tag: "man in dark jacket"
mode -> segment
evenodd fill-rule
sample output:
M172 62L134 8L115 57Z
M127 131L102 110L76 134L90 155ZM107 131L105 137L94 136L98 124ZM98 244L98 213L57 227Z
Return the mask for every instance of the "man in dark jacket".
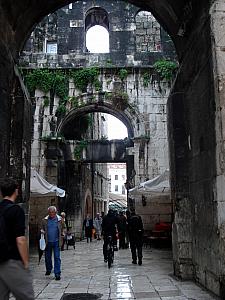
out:
M14 295L16 299L30 300L34 300L34 293L32 285L32 278L28 268L28 247L25 235L25 215L23 210L20 206L15 204L16 199L18 195L18 185L16 181L10 178L6 178L0 182L0 188L3 199L0 204L0 212L3 216L5 221L4 223L6 228L6 239L8 243L8 250L7 257L1 258L0 269L0 299L9 299L10 291Z
M118 220L113 211L114 210L109 209L108 214L105 216L104 217L102 223L102 232L104 240L103 249L104 261L107 262L107 252L108 236L112 236L114 243L114 249L117 250L117 245L116 230L116 225L118 224Z
M118 221L118 226L119 242L119 249L125 249L125 241L127 221L126 217L124 215L123 211L121 211L119 212Z
M137 264L137 257L138 259L138 264L141 265L142 265L142 254L143 234L143 225L141 217L138 215L136 215L135 210L136 209L132 208L130 209L131 213L130 217L128 221L128 229L130 242L130 246L132 255L132 262L133 264Z
M90 216L91 215L86 215L88 216L84 219L83 224L83 228L85 232L85 235L87 239L87 244L89 241L89 239L91 243L92 241L92 231L94 227L93 225L93 221Z

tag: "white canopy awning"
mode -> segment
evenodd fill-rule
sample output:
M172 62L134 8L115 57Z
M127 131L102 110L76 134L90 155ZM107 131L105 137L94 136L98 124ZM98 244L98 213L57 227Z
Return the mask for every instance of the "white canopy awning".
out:
M110 208L121 209L126 209L127 207L127 197L124 195L117 194L111 193L109 193L109 206Z
M160 175L152 179L139 184L140 185L129 190L129 194L133 195L138 194L148 193L151 194L151 193L154 194L164 193L162 194L168 193L170 192L169 175L169 170L166 170Z
M65 197L65 191L52 184L51 184L44 179L35 169L31 168L30 188L30 193L33 194L49 194L51 193L57 196L61 197Z

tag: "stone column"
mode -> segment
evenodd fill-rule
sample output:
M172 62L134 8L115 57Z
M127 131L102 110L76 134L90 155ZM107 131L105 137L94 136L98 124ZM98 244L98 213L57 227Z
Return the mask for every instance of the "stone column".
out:
M223 260L225 250L221 257L218 233L218 214L223 220L224 204L217 201L219 196L221 201L224 197L222 188L225 182L221 181L221 176L224 172L218 163L223 156L222 148L224 144L221 127L222 122L221 111L223 111L218 103L222 100L222 94L215 79L219 74L217 65L213 59L212 53L217 49L212 43L212 32L216 37L220 30L220 26L213 28L212 24L217 24L220 12L215 12L216 2L211 9L211 19L209 13L209 9L206 4L198 13L198 18L192 31L186 33L187 44L179 68L178 75L169 99L169 135L172 196L175 214L173 228L173 255L175 275L185 278L192 278L217 294L221 293L219 289L221 274L221 269L219 265ZM223 58L220 58L221 52L215 54L220 60L218 65L222 65ZM217 2L223 4L222 0Z
M218 284L220 289L220 296L225 297L225 4L223 0L216 0L212 5L210 10L211 20L213 64L215 88L216 110L215 116L216 130L216 185L214 194L218 226L217 234L219 239L219 261L218 259L219 264L217 267L218 276L220 279Z
M169 130L170 152L171 191L171 195L174 205L174 211L175 211L173 227L173 251L174 271L175 275L184 279L188 279L193 277L192 248L192 204L189 197L188 158L188 153L187 134L185 126L185 116L184 95L181 91L170 95L168 107L169 115Z
M0 125L1 123L0 130L0 158L1 156L0 165L0 178L5 177L9 172L10 145L10 136L11 132L10 128L11 124L11 102L12 100L10 96L12 88L13 78L13 72L14 64L12 59L11 54L8 49L6 49L4 42L0 41L0 54L1 52L0 61Z

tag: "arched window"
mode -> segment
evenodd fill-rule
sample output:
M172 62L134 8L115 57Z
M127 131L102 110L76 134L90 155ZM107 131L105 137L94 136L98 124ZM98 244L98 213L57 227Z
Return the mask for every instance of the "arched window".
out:
M149 11L140 11L136 16L136 51L139 52L157 52L161 51L161 44L160 29L160 25Z
M93 8L88 11L86 15L85 21L86 43L86 50L87 52L96 53L109 53L109 27L108 14L104 9L97 7L99 8Z
M102 26L96 25L92 27L86 32L86 48L88 52L93 53L109 53L109 34L107 30Z

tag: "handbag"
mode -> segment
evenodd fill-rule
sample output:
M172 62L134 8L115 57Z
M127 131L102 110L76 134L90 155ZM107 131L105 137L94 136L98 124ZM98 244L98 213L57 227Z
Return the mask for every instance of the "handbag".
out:
M39 246L42 251L44 251L46 247L46 244L45 240L44 235L45 234L41 233L41 237L39 241Z

